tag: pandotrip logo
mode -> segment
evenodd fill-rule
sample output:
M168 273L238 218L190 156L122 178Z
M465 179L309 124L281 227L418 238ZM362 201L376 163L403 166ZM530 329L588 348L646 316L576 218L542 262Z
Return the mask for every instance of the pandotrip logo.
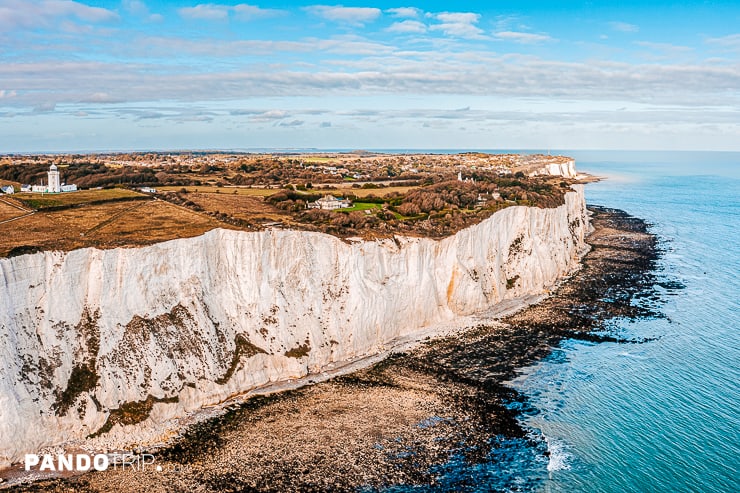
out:
M26 454L24 462L25 471L52 472L73 472L82 473L90 471L105 471L109 469L141 471L151 470L162 471L162 466L155 466L155 458L153 454L115 453L109 454L93 454Z

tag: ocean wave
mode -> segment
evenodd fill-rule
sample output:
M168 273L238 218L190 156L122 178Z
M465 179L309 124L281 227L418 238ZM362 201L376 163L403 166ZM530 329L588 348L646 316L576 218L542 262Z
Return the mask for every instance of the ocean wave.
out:
M567 446L564 442L544 436L545 442L546 442L549 455L549 459L547 467L548 472L552 473L552 472L570 469L570 464L571 456L567 450Z

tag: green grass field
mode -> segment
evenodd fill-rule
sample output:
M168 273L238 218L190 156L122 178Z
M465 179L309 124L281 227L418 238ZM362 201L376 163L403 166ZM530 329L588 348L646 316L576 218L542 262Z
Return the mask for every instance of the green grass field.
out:
M381 204L371 203L359 202L355 202L352 207L346 208L337 209L337 211L349 212L354 211L361 211L375 209L382 209Z
M310 156L304 156L303 158L305 166L306 165L319 164L323 165L331 163L343 164L335 158L330 157Z
M396 192L401 194L405 194L414 189L419 188L418 186L401 186L397 187L387 187L374 189L350 188L339 188L339 192L343 192L346 191L359 197L364 197L370 195L374 195L378 197L382 197Z

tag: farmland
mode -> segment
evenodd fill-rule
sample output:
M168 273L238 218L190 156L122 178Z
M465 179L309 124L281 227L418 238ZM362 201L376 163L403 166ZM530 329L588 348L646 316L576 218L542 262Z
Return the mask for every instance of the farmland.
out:
M0 241L0 257L44 250L69 250L86 247L110 248L139 246L182 237L196 236L216 227L230 227L210 217L160 201L142 200L131 202L109 202L51 211L41 210L11 222L0 225L3 235ZM0 203L0 215L5 210Z
M0 197L0 257L42 250L67 250L86 247L110 248L139 246L177 238L195 236L217 227L256 231L274 226L327 233L343 238L360 236L368 239L388 237L397 234L441 238L483 220L497 210L514 205L551 207L559 205L573 180L544 176L527 176L522 172L511 173L523 162L538 162L532 157L523 160L514 155L465 154L461 155L400 155L363 153L306 155L194 154L165 155L150 154L53 156L7 156L0 161L0 180L19 189L21 183L40 182L51 164L56 165L65 180L99 185L91 189L59 194L17 193ZM307 206L323 197L348 199L352 205L335 210L323 210ZM568 158L546 156L538 159L556 161ZM156 193L141 193L144 186L156 189Z

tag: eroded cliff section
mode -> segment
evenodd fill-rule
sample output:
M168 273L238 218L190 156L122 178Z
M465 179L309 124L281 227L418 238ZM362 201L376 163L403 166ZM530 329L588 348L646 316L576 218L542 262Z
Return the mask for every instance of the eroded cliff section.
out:
M433 325L485 310L502 300L541 293L577 266L588 228L583 187L577 184L565 197L565 204L557 208L509 207L478 224L442 240L400 237L381 241L348 243L326 234L286 230L254 232L215 230L196 238L175 240L137 249L96 250L91 248L66 252L46 252L0 260L0 466L21 460L25 453L64 442L92 437L105 447L121 448L158 439L166 421L263 385L319 372L329 366L380 352L394 340Z

